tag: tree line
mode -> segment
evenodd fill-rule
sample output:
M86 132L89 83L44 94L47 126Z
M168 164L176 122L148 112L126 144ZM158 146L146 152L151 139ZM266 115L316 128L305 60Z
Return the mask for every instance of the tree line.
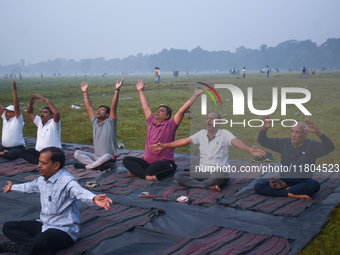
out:
M0 66L0 71L2 74L37 73L60 75L88 74L135 73L151 73L155 67L160 67L161 72L171 72L178 69L182 72L228 71L233 68L241 69L245 66L248 71L257 71L268 66L273 69L286 70L301 70L302 66L319 70L332 70L340 68L340 38L329 38L324 43L319 46L310 40L301 41L291 40L283 42L274 47L269 47L263 43L258 49L249 49L241 45L234 53L229 51L208 51L204 50L199 46L191 51L182 49L163 49L161 52L149 55L144 55L140 53L135 56L130 56L121 59L117 58L107 60L103 57L92 59L83 59L79 61L58 58L54 60L26 65L23 59L17 64L4 66Z

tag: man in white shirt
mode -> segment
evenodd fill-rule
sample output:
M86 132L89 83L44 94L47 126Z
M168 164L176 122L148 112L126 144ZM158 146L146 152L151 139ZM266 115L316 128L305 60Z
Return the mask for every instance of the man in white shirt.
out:
M149 146L153 150L161 150L165 148L172 148L184 146L190 144L199 144L200 154L199 173L186 171L177 172L175 175L175 180L177 180L179 184L187 187L211 189L217 191L221 191L221 186L226 184L228 182L229 178L227 173L221 172L210 173L205 171L206 168L219 166L221 167L228 166L229 146L233 145L233 146L257 156L264 156L265 152L259 149L255 146L251 147L247 146L242 140L236 138L232 133L227 130L219 128L219 124L214 124L214 119L221 119L220 115L216 113L210 113L207 118L206 123L206 130L204 129L187 138L177 140L173 142L164 144L158 143L159 144Z
M9 160L13 160L19 158L20 158L20 154L25 148L25 142L23 136L23 131L24 121L19 106L19 101L17 93L17 85L15 81L12 82L13 98L13 104L15 105L10 105L4 109L0 102L0 114L3 120L2 135L2 139L0 143L0 156Z
M30 97L29 102L27 108L27 113L29 117L37 127L37 139L35 148L31 148L24 150L21 154L21 158L33 164L38 164L39 160L40 151L45 148L55 146L53 147L62 148L61 143L61 132L60 115L58 110L56 106L49 100L39 95L35 94ZM47 106L43 107L40 116L37 116L33 111L33 104L38 101L42 101L46 102Z

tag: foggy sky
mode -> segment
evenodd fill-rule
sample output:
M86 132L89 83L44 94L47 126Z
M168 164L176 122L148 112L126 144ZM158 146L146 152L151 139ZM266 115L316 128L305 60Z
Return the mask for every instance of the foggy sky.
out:
M266 0L232 0L173 0L169 1L133 0L48 0L19 0L13 1L1 0L0 17L1 36L0 45L0 65L6 65L18 63L24 58L26 64L39 62L61 58L78 60L88 58L96 58L103 57L107 59L126 57L130 55L159 53L163 49L186 49L190 51L198 46L205 50L211 51L226 50L233 52L241 46L252 49L258 49L263 44L274 47L280 43L292 39L300 41L309 39L320 45L329 38L340 38L340 17L338 13L340 9L340 0L282 0L278 1Z

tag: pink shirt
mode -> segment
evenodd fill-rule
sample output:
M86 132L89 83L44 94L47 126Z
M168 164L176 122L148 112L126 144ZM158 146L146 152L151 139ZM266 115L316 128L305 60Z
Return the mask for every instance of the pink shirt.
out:
M143 157L145 161L149 164L153 163L157 161L174 161L174 148L167 148L163 150L159 151L153 151L149 149L149 146L159 143L165 143L174 142L175 138L176 131L178 127L175 122L173 118L169 120L163 122L157 126L155 117L152 113L147 120L148 124L148 130L146 140L145 149Z

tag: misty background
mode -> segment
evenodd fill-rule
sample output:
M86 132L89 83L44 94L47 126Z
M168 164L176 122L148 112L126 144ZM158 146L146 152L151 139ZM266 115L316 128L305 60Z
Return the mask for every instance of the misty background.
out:
M339 65L339 45L340 31L337 26L340 22L340 0L303 0L299 1L291 0L245 0L241 1L221 0L206 1L202 0L171 1L131 0L122 1L114 0L53 0L49 1L39 0L1 1L0 16L1 33L0 48L0 74L25 74L68 75L88 73L88 74L107 73L152 72L155 66L160 67L161 72L169 72L178 69L182 72L227 71L231 68L245 68L249 71L257 71L267 65L282 70L301 69L303 65L320 69L337 69Z

